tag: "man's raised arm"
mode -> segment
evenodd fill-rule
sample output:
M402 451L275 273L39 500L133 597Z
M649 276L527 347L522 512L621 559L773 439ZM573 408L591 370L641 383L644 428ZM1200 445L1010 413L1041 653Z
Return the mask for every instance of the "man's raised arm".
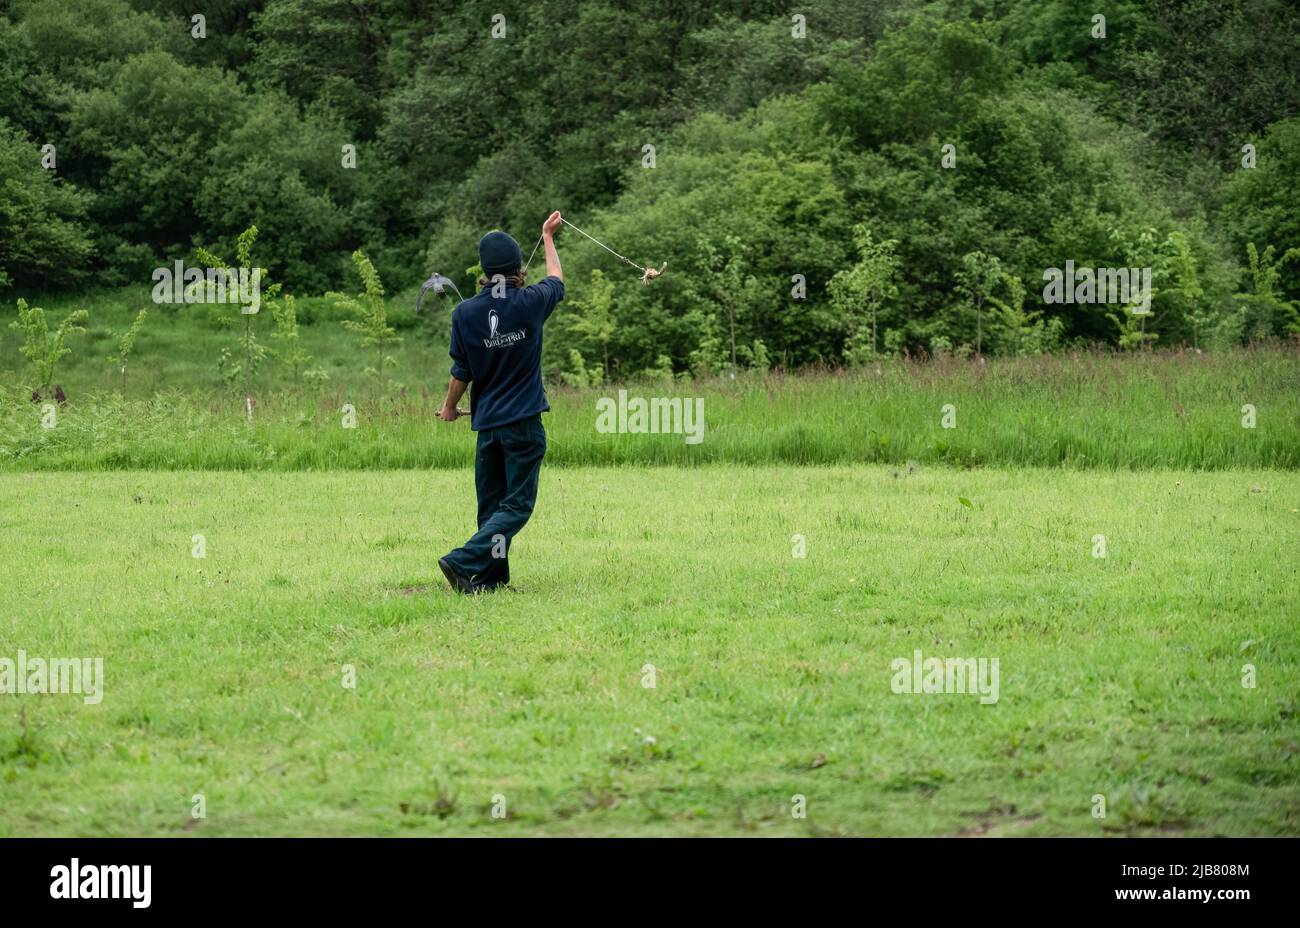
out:
M563 282L563 273L560 261L553 240L553 234L561 224L562 219L559 211L554 211L544 223L542 233L546 262L547 276L553 276Z

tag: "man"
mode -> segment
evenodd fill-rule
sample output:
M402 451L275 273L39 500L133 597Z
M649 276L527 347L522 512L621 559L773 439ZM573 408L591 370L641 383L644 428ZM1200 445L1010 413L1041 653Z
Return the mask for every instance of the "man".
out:
M508 552L511 542L531 516L535 504L540 466L546 450L546 438L539 414L549 410L541 378L542 327L564 295L563 272L552 238L562 221L557 210L548 217L542 228L547 277L536 285L525 287L521 271L522 253L516 240L502 231L489 232L479 243L480 263L484 272L479 293L453 309L450 344L451 374L447 395L438 417L449 423L465 413L456 406L471 382L471 428L477 432L476 478L478 530L464 545L451 551L437 562L453 589L463 593L486 592L509 582Z

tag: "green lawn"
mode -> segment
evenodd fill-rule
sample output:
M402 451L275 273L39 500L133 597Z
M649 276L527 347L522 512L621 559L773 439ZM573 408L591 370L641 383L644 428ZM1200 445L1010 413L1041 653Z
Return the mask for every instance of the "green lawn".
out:
M433 560L465 535L473 513L466 470L327 473L147 472L0 474L0 656L103 657L107 684L98 706L73 695L0 697L0 835L39 834L1299 834L1300 827L1300 635L1296 635L1300 477L1289 471L1131 472L712 466L708 468L546 468L538 514L514 547L515 592L465 599L448 593ZM891 693L891 659L928 656L999 659L1000 699ZM193 534L206 536L207 559L191 557ZM203 794L207 819L191 818L191 797ZM505 796L507 820L491 817L493 795ZM791 816L794 795L806 796L807 819ZM1094 794L1107 796L1107 817L1092 817ZM806 536L806 558L792 557L793 534ZM1257 687L1242 687L1243 664L1256 667ZM1092 557L1095 534L1106 535L1107 558ZM356 689L342 686L344 664L356 667ZM655 688L642 686L644 665L655 665Z

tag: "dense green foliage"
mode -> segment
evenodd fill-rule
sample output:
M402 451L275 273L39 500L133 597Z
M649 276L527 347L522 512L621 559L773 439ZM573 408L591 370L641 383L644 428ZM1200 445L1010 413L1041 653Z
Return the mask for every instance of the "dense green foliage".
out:
M475 240L490 227L507 228L529 250L547 210L554 207L640 263L668 261L669 273L650 287L585 239L562 233L572 311L557 317L547 372L580 381L666 370L856 362L875 352L1023 354L1081 344L1217 346L1296 333L1300 261L1285 262L1269 295L1258 293L1247 254L1300 248L1300 207L1294 182L1300 153L1300 85L1292 41L1300 29L1300 11L1285 0L1121 0L1107 5L1105 37L1095 36L1094 7L1079 0L920 0L686 3L651 0L535 3L305 0L227 0L205 4L204 37L180 0L15 0L0 16L0 285L12 292L147 281L151 269L206 246L229 253L238 234L254 224L269 273L299 297L351 286L351 254L362 249L390 290L406 289L436 268L468 286ZM1042 272L1070 261L1081 266L1154 268L1152 315L1134 319L1119 306L1044 304ZM897 269L870 310L831 280L861 280L859 226L876 242L896 242ZM987 292L958 285L976 255L999 268ZM596 298L595 269L616 287L612 299ZM57 151L57 167L41 167L41 145ZM1255 167L1244 167L1244 145L1255 145Z

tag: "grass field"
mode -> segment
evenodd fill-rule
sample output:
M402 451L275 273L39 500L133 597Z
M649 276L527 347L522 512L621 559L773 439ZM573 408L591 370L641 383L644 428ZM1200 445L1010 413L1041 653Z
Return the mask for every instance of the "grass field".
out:
M254 379L252 419L214 362L239 336L202 307L150 313L123 391L111 346L148 295L124 289L42 301L54 319L85 305L92 321L55 377L71 396L49 429L9 332L0 350L0 657L103 657L103 702L70 695L0 695L0 834L1300 834L1300 637L1295 632L1300 531L1300 355L1293 344L1214 352L1080 353L989 361L887 359L858 369L631 382L580 389L549 383L548 452L539 512L514 548L515 591L470 600L449 594L434 560L465 537L473 517L470 428L433 418L447 377L445 299L417 320L403 292L388 307L405 340L382 399L330 299L301 299L302 342L329 377L320 387L292 383L274 359ZM598 432L595 403L623 388L633 396L702 397L705 440ZM922 656L998 660L999 696L894 693L892 660ZM356 428L343 427L343 405L355 406ZM207 818L190 814L201 793Z
M98 706L73 695L0 697L0 834L1300 834L1300 639L1295 630L1300 537L1300 475L1278 470L1148 472L907 467L745 468L546 468L538 513L512 550L517 591L466 599L447 592L433 560L464 536L473 514L466 471L286 473L182 472L12 473L0 475L0 655L103 656L106 686ZM1001 684L996 704L968 695L892 693L890 661L918 649L926 655L998 658ZM206 559L192 558L192 535L205 535ZM191 818L194 795L203 794L207 818ZM793 796L806 797L807 818L792 817ZM1096 534L1106 535L1107 558L1092 557ZM504 797L507 819L492 818L493 796ZM1257 686L1242 687L1244 664L1256 667ZM1106 796L1106 818L1093 818L1095 794ZM794 535L804 535L806 558L793 557ZM356 668L355 689L343 686L345 664Z

